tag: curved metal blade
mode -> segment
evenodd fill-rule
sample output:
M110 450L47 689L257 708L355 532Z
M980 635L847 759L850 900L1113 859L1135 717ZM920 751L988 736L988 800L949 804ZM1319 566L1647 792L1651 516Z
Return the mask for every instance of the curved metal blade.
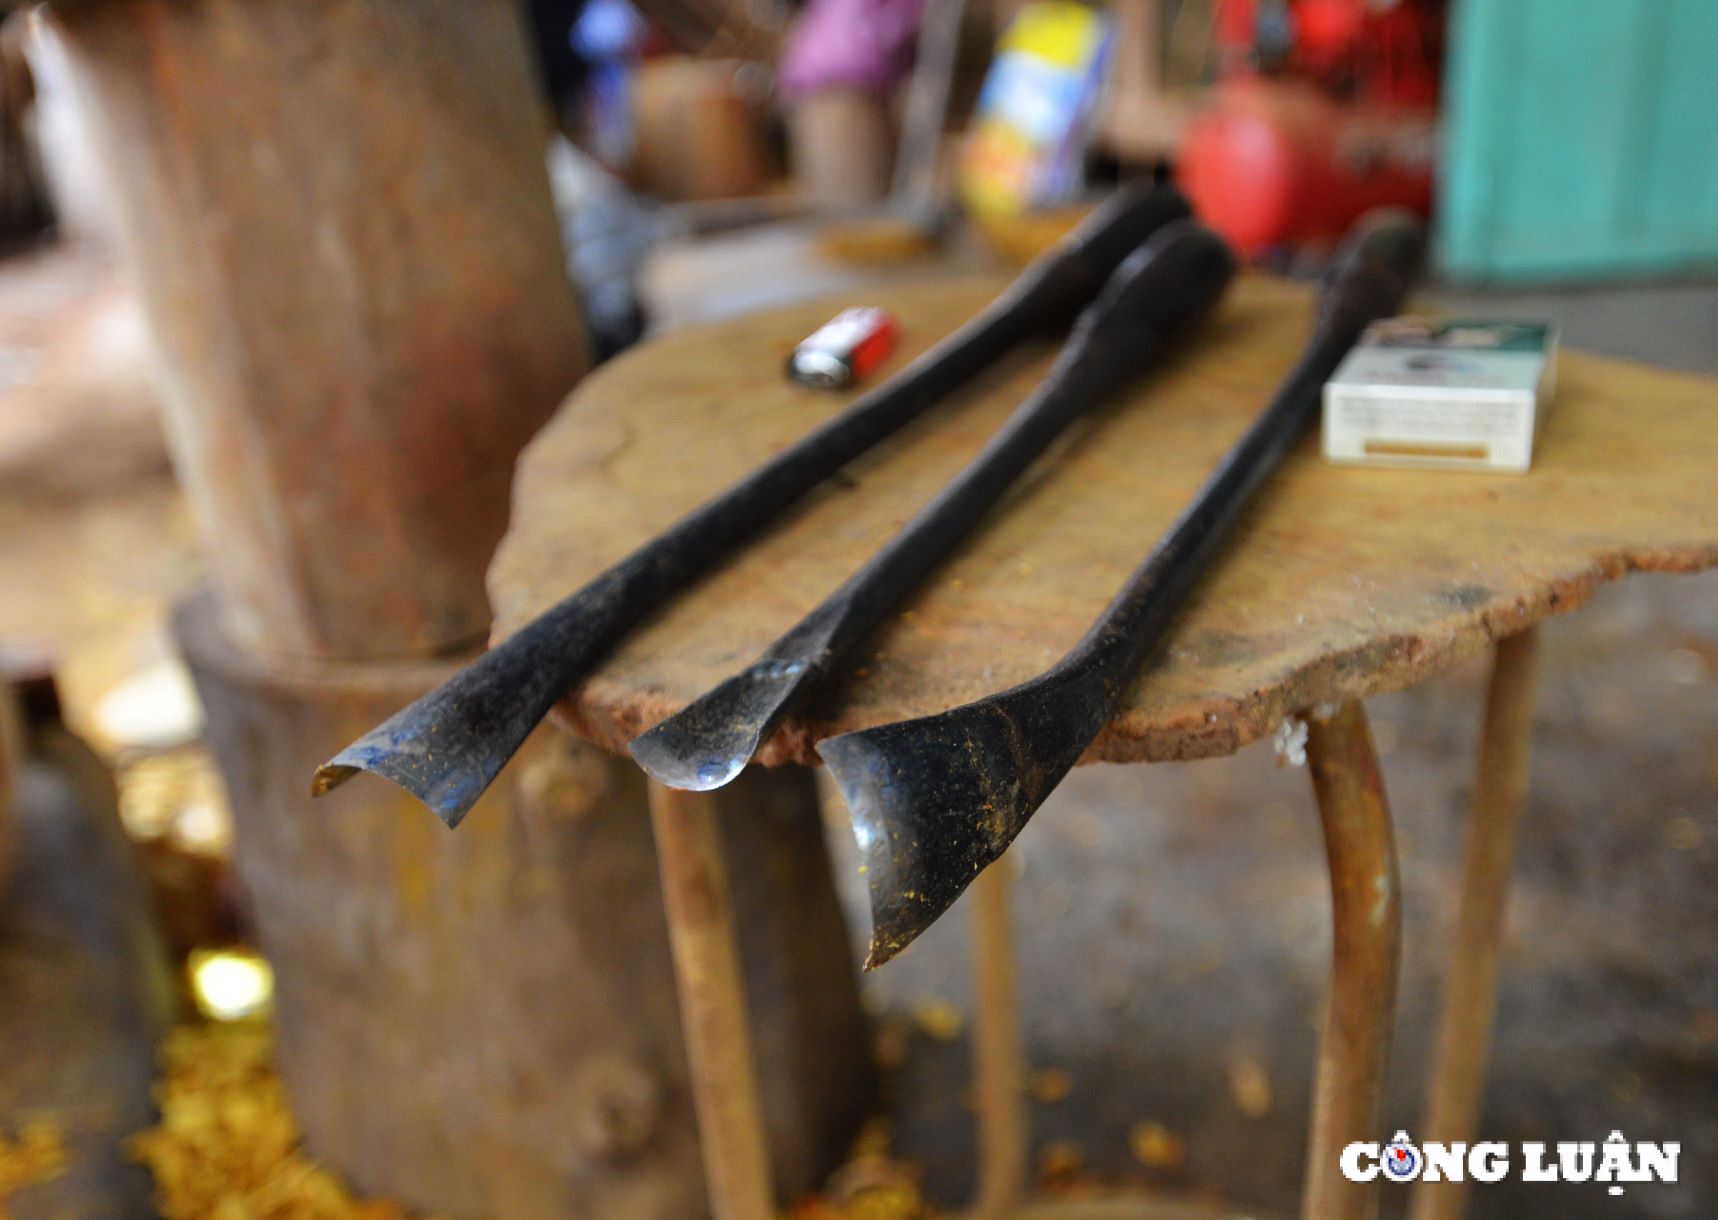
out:
M1000 856L1079 757L1109 712L1103 673L1054 671L1012 690L929 717L887 724L827 739L816 746L847 805L868 885L873 923L866 969L874 969L894 957L947 910L977 875Z
M733 676L629 744L629 753L650 776L671 787L703 792L722 787L738 776L768 736L791 709L802 691L814 681L818 671L805 660L765 659Z
M417 797L450 827L456 826L595 653L608 644L612 629L607 582L594 582L500 645L488 651L435 690L413 702L318 768L312 780L312 796L321 796L361 771L377 774Z

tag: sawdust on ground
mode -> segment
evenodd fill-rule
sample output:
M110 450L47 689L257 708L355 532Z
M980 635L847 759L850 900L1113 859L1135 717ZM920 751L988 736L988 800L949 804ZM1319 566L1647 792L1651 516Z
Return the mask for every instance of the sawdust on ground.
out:
M274 1030L266 1019L239 1022L186 1024L175 1028L161 1044L161 1073L156 1090L161 1122L127 1141L127 1152L150 1169L156 1183L156 1203L166 1220L426 1220L395 1199L358 1197L304 1150L283 1083L274 1067ZM825 1194L790 1207L788 1220L930 1220L934 1213L920 1191L920 1170L889 1156L887 1128L875 1123L860 1137L847 1164L833 1177ZM53 1175L65 1162L57 1131L26 1129L15 1143L0 1142L0 1204L9 1190Z
M162 1116L158 1125L129 1139L126 1150L150 1169L156 1183L156 1203L166 1220L402 1220L413 1214L395 1200L355 1198L341 1182L304 1152L282 1083L274 1067L272 1026L259 1022L184 1025L174 1029L163 1042L156 1098Z
M63 1134L57 1124L47 1119L37 1119L25 1125L13 1135L0 1134L0 1220L8 1216L8 1201L15 1192L24 1188L52 1181L63 1173L70 1159Z

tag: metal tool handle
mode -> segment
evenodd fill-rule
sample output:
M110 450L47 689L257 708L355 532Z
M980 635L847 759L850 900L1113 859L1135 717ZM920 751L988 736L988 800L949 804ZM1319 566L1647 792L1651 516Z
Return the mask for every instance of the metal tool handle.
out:
M1044 391L1080 395L1079 410L1091 405L1088 399L1106 397L1149 367L1156 348L1208 314L1223 294L1236 271L1234 257L1221 238L1193 220L1181 220L1165 226L1120 263L1096 299L1079 315L1046 381Z
M1120 264L1165 226L1192 215L1185 198L1172 187L1137 184L1119 188L1051 250L1028 266L997 302L1017 305L1038 333L1061 333L1104 287Z
M1370 212L1339 247L1323 278L1317 306L1315 333L1319 340L1329 339L1350 345L1367 324L1397 312L1422 269L1426 247L1423 223L1412 214L1397 208Z
M1165 344L1208 315L1227 287L1235 270L1234 258L1222 240L1197 222L1182 219L1164 227L1121 263L1096 299L1082 311L1049 373L967 466L827 602L849 601L828 643L844 648L971 531L978 519L1070 423L1152 368Z
M1271 476L1317 412L1324 385L1368 324L1399 311L1422 265L1426 238L1421 221L1404 211L1390 210L1368 214L1341 244L1324 279L1317 302L1313 335L1266 408L1225 456L1186 509L1087 636L1063 664L1078 664L1084 652L1121 651L1120 668L1130 674L1137 670L1261 484Z

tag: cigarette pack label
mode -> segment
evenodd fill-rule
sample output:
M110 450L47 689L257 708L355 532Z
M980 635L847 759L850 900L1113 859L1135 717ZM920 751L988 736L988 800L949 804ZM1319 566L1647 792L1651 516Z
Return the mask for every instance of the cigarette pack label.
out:
M1396 318L1371 325L1324 388L1323 453L1331 461L1444 468L1523 471L1530 467L1534 438L1552 387L1556 335L1550 326L1538 323Z

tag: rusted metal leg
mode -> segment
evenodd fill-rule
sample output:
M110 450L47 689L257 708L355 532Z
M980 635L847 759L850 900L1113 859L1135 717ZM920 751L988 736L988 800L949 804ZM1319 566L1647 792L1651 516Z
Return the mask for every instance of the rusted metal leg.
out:
M773 1213L769 1159L727 876L720 852L713 796L677 790L651 783L650 803L711 1210L714 1220L767 1220Z
M1420 1138L1442 1142L1470 1142L1475 1135L1491 1038L1500 945L1519 818L1527 793L1537 665L1537 628L1531 628L1496 644L1483 724L1456 937L1448 971L1440 1030ZM1411 1210L1412 1220L1455 1220L1465 1209L1468 1190L1466 1182L1419 1183Z
M979 1152L978 1194L971 1214L978 1220L1000 1220L1013 1215L1019 1206L1025 1186L1028 1132L1025 1098L1025 1073L1014 957L1009 862L1006 856L987 867L973 883L976 1090Z
M1400 936L1400 911L1396 857L1390 815L1365 713L1358 702L1348 702L1329 715L1315 715L1309 722L1308 756L1324 830L1332 886L1334 946L1333 974L1320 1051L1302 1214L1303 1220L1370 1220L1378 1209L1378 1182L1350 1183L1339 1171L1339 1156L1348 1142L1377 1139L1393 1020Z

